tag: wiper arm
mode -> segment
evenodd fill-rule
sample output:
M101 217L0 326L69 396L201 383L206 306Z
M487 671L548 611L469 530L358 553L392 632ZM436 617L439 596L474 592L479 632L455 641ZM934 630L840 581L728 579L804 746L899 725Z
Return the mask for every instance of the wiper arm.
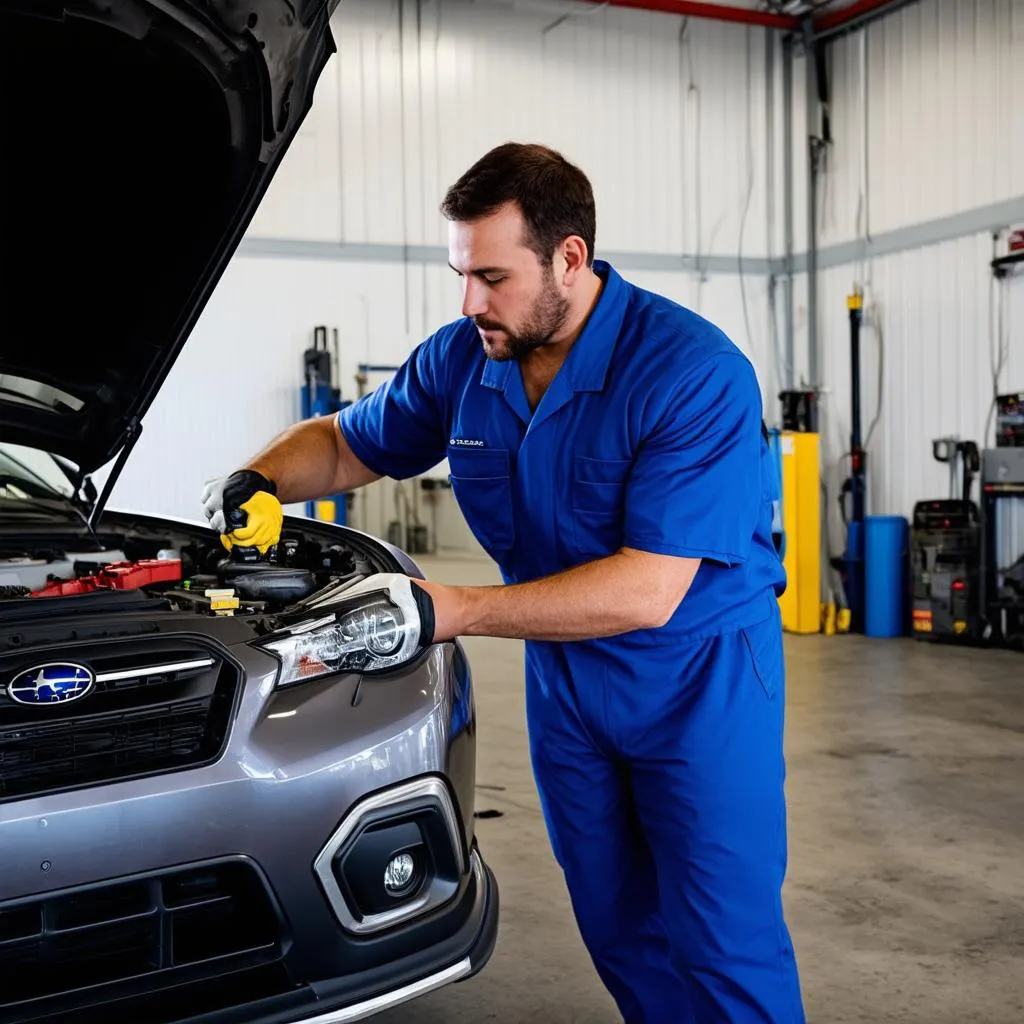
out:
M69 503L67 499L55 498L19 497L4 498L0 496L0 507L9 508L11 504L15 504L19 508L29 509L46 513L52 516L61 513L69 517L82 518L79 510Z

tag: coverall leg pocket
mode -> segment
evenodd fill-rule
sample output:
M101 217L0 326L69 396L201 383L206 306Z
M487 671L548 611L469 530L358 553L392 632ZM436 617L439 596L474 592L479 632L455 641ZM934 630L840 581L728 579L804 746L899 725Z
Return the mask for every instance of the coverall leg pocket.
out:
M767 619L753 626L741 629L740 632L750 657L751 668L769 699L784 699L784 678L785 674L783 641L780 618L774 614Z

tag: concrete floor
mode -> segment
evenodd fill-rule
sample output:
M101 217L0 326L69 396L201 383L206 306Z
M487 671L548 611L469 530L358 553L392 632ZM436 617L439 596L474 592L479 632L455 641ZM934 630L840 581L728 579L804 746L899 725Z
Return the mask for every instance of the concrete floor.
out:
M924 1024L1018 1024L1024 1020L1024 658L1020 654L938 648L910 641L787 636L790 869L785 898L802 977L808 1020L814 1024L917 1022ZM483 974L376 1018L385 1024L497 1021L554 1024L615 1024L619 1019L578 939L559 871L550 854L528 763L523 704L521 644L510 640L470 639L466 644L475 672L479 717L478 809L498 809L503 817L477 821L481 846L501 885L502 917L497 949ZM498 581L489 562L423 560L428 576L443 582L477 583Z

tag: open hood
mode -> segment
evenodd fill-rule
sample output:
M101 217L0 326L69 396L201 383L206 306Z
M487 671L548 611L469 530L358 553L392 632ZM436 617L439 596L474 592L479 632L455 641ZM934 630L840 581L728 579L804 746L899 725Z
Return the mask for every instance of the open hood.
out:
M337 0L0 0L0 93L4 98L4 129L0 152L0 439L61 455L87 474L111 460L133 435L231 257L311 103L315 82L335 48L328 22Z

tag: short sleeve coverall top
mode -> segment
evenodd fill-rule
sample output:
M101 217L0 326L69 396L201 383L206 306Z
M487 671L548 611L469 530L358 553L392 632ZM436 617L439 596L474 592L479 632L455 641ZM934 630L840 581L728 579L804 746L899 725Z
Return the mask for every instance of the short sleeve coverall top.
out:
M629 284L608 264L595 260L595 269L605 282L597 307L532 415L517 363L488 361L472 319L464 318L442 328L420 345L387 385L339 413L341 428L355 454L370 470L399 480L422 474L448 457L453 492L472 532L497 564L506 583L525 581L613 553L622 546L707 560L670 623L655 632L634 633L627 639L631 649L710 636L761 620L785 580L771 537L774 479L769 452L763 441L761 395L752 365L716 326L673 302ZM620 641L601 641L610 650Z

